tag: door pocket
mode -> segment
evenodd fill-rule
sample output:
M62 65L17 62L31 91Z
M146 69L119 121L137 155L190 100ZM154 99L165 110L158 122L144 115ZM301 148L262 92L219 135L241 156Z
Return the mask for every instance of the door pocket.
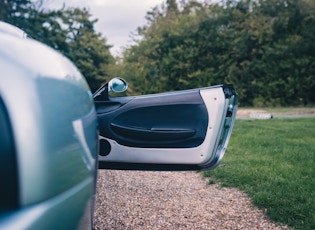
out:
M166 128L159 128L155 127L150 129L134 127L129 127L123 126L113 123L111 123L111 127L113 131L117 134L126 138L129 138L137 140L150 141L171 141L184 139L189 138L194 136L196 132L194 129L188 129Z

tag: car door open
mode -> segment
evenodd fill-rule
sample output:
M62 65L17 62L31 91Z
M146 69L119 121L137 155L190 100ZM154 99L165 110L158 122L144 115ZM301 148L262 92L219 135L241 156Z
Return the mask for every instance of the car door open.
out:
M120 97L108 97L109 88L126 89L126 83L121 79L114 79L98 90L94 95L95 104L99 122L100 140L99 169L123 169L146 170L189 170L212 169L219 164L225 152L234 122L237 108L237 93L231 85L224 85L195 89L140 96Z

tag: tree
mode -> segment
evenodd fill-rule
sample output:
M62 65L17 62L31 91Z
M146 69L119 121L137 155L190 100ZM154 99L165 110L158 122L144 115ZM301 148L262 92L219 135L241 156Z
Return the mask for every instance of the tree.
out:
M91 15L87 9L73 8L62 8L58 10L54 10L40 9L40 5L28 0L13 0L7 1L5 0L0 3L1 16L0 20L6 21L19 27L27 32L31 37L44 43L59 51L72 60L86 78L92 91L96 90L100 84L108 79L108 65L114 61L109 51L110 46L106 44L106 40L100 33L96 33L94 29L94 25L98 20L91 20Z
M0 3L0 20L3 21L11 23L19 27L24 28L26 27L27 23L24 19L30 14L32 14L32 13L34 9L34 4L30 1L32 0L1 0Z
M120 71L121 74L134 73L132 77L126 76L134 85L133 90L142 93L147 93L185 89L225 83L232 83L238 90L240 98L240 106L266 106L307 104L315 102L314 74L315 42L315 5L313 0L229 0L223 5L203 3L195 1L183 1L179 9L175 1L168 1L160 7L156 7L147 14L148 24L138 29L138 36L142 38L125 52Z
M67 10L63 11L60 17L62 24L61 26L66 28L65 39L61 41L64 42L68 45L65 49L61 49L62 52L74 62L86 78L92 91L96 90L100 85L103 82L109 77L107 72L108 64L112 63L114 60L109 51L110 46L106 44L106 39L102 38L101 34L94 31L94 25L98 20L90 20L90 13L86 9L72 8L68 8Z

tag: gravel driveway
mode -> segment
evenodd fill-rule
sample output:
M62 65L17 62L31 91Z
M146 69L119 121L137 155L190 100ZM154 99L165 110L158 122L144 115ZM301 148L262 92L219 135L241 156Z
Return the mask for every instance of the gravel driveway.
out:
M236 189L226 188L221 188L217 185L208 185L206 179L202 178L200 174L195 172L149 172L129 171L99 170L98 181L98 190L96 199L95 216L95 229L162 229L166 230L173 229L213 229L217 230L224 229L289 229L285 226L277 226L265 217L262 212L252 205L250 199L243 193ZM280 116L315 115L315 108L297 108L285 113L275 113L274 116ZM267 112L262 110L238 109L237 118L249 117L250 113Z
M98 178L98 190L96 202L95 221L95 229L102 229L201 229L284 229L284 227L277 226L270 221L256 208L252 206L249 198L243 193L236 189L226 188L221 188L217 185L207 185L207 180L202 178L200 174L195 172L150 172L128 171L100 170Z

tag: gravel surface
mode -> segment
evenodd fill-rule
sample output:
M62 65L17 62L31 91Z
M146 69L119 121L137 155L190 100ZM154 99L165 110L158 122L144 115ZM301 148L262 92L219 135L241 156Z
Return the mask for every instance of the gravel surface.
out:
M236 189L226 188L222 188L217 185L208 185L206 179L202 178L201 174L194 172L150 172L128 171L100 170L98 177L98 188L95 211L95 229L196 229L284 229L286 228L277 226L265 217L261 211L251 205L250 199L243 193Z
M273 116L271 117L277 118L277 117L281 118L285 118L289 117L293 118L300 117L306 117L315 116L315 108L311 107L305 107L297 108L299 107L295 108L288 108L287 111L281 111L280 108L278 112L275 112L269 113L265 110L259 109L253 109L255 108L249 109L238 109L237 112L236 116L237 118L246 119L251 118L251 115L256 114L256 115L263 114L269 114Z

